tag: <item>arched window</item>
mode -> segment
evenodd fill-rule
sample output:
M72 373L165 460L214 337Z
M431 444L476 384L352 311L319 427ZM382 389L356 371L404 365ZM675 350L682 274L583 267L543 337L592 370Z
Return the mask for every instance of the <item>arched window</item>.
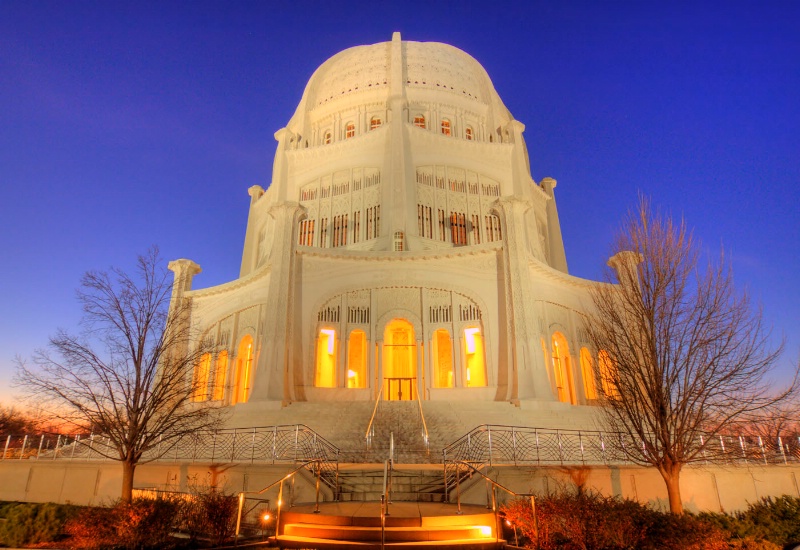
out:
M370 130L374 130L378 128L382 125L382 119L379 117L372 117L370 121Z
M594 362L592 355L586 347L580 349L580 362L584 388L584 395L587 400L597 400L597 393L595 381Z
M442 119L441 122L441 131L442 135L449 136L451 136L451 124L450 120L446 119Z
M480 328L467 328L464 330L465 356L466 360L465 387L483 387L487 385L487 380L484 356L484 349L483 340Z
M254 356L253 339L251 335L245 335L240 341L236 357L236 370L233 403L246 403L249 398L252 381Z
M413 120L414 127L415 126L425 129L426 127L426 121L424 116L422 115L416 115Z
M332 142L332 134L330 131L326 131L323 138L323 142L326 146Z
M446 329L437 329L433 335L433 346L432 348L434 356L433 360L434 364L434 387L439 388L454 388L454 373L453 364L452 341L450 334Z
M346 124L345 131L345 138L347 139L351 138L355 136L355 125L353 122L349 122Z
M417 398L417 388L416 384L417 372L417 345L414 327L407 319L396 318L385 325L384 332L382 355L383 359L383 395L386 400L412 400Z
M214 373L214 381L213 386L212 399L216 401L221 401L224 397L225 382L228 365L228 352L225 349L218 354L215 364Z
M367 354L366 333L361 330L353 330L350 335L348 348L347 377L347 388L365 388L367 379L366 364Z
M617 387L617 382L618 372L610 355L604 350L600 350L598 354L598 364L602 391L606 398L615 399L619 397L619 391Z
M465 135L466 139L470 141L474 139L474 133L472 127L467 126L465 130Z
M208 353L204 353L199 362L195 365L193 375L191 400L197 402L206 401L208 398L208 383L211 359L211 355Z
M319 331L317 340L316 357L315 387L320 387L331 388L336 387L336 360L337 356L336 333L334 329L324 328Z
M398 252L404 250L404 233L400 231L394 232L393 246L393 250Z
M552 361L558 401L575 404L575 399L572 378L568 345L566 339L560 332L555 332L552 337Z

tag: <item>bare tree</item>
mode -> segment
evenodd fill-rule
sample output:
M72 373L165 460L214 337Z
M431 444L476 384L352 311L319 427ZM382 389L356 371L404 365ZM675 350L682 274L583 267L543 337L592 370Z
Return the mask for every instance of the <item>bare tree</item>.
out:
M761 310L753 310L748 295L735 290L731 269L723 254L715 264L701 265L701 248L682 220L678 225L668 217L652 212L648 199L640 198L638 208L630 212L614 244L614 254L608 264L615 269L618 284L599 284L593 292L594 312L589 315L587 327L591 342L608 359L599 369L605 415L611 429L623 433L637 443L623 447L627 457L635 462L656 467L665 481L671 513L683 512L679 481L682 466L702 458L705 441L727 430L739 420L784 402L796 391L798 377L796 372L788 388L776 391L768 378L782 347L771 348L769 331L763 326Z
M12 407L7 407L0 405L0 436L3 436L27 433L36 429L36 422L31 416L20 411Z
M200 430L216 428L221 420L218 409L208 401L196 402L192 399L203 389L194 388L193 370L208 347L196 339L185 320L191 305L187 300L169 305L172 286L170 274L163 266L156 249L151 249L146 256L139 256L135 277L115 268L109 272L91 271L84 274L77 295L83 308L82 329L78 336L61 331L51 338L47 348L36 352L30 365L19 360L15 384L40 404L47 403L67 420L89 426L109 439L107 451L97 446L94 450L122 463L123 471L121 498L124 503L131 500L135 468L146 452L152 460L156 449L166 450L180 438Z

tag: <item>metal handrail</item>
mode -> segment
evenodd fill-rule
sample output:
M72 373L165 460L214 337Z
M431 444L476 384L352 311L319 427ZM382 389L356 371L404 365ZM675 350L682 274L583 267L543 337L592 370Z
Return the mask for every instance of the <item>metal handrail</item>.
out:
M420 395L420 391L417 391L417 401L419 409L419 414L421 421L423 430L422 435L426 451L430 452L429 451L429 434L423 412Z
M371 417L366 430L365 435L365 440L368 448L371 443L372 438L374 435L373 431L374 427L374 423L378 408L382 397L383 389L383 384L382 384L377 396Z
M316 496L316 504L314 513L319 513L319 497L320 485L319 483L321 474L320 459L310 460L305 462L266 487L258 491L243 491L239 493L238 500L239 502L235 536L234 540L238 542L240 532L242 513L244 505L245 495L249 494L256 495L260 495L271 489L277 485L280 485L277 506L276 529L276 536L279 534L280 514L282 506L283 483L293 477L299 471L305 468L310 464L317 463Z
M485 479L492 487L491 498L492 510L495 515L495 526L496 538L499 542L499 511L497 504L496 489L498 488L515 497L522 498L529 498L530 500L534 523L534 530L537 538L536 547L539 548L538 539L538 524L536 516L535 497L534 493L518 493L494 480L469 463L457 460L456 464L460 466L466 466L470 471L479 475ZM461 515L460 488L460 470L456 475L457 483L457 514Z

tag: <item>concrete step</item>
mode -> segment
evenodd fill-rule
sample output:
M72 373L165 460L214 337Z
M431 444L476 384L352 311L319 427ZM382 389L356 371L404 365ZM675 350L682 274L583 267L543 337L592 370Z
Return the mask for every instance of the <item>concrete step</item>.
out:
M325 539L315 539L285 535L277 538L279 548L296 549L304 549L313 548L317 550L325 550L357 548L361 550L381 550L385 548L400 548L404 550L428 550L433 547L442 550L492 550L505 548L507 542L503 540L498 541L494 538L467 539L440 541L390 542L383 544L379 541L375 542L353 541L348 540L344 541Z
M404 542L439 541L482 538L491 536L492 532L491 526L418 527L405 526L401 527L386 527L383 531L378 527L346 526L334 526L310 524L287 523L284 528L284 534L289 536L346 541L380 541L383 534L387 542Z
M385 519L385 530L381 530L380 504L376 502L354 503L322 504L319 514L311 513L312 505L296 507L282 515L281 525L278 530L277 541L280 548L345 548L376 549L381 548L381 538L385 536L385 547L410 549L423 548L441 548L486 550L503 548L506 542L497 538L496 516L481 507L471 506L462 506L462 514L458 514L454 505L440 504L417 504L403 503L389 506L390 513Z

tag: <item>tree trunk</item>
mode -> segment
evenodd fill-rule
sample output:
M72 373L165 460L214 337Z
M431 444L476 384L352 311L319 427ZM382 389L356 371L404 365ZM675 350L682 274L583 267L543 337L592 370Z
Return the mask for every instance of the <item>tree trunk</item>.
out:
M680 489L680 473L681 469L679 465L659 470L665 482L667 490L669 503L670 513L678 515L683 515L683 507Z
M122 503L127 504L131 503L134 476L134 472L136 467L136 463L125 459L122 463L123 468L122 489L120 499Z

